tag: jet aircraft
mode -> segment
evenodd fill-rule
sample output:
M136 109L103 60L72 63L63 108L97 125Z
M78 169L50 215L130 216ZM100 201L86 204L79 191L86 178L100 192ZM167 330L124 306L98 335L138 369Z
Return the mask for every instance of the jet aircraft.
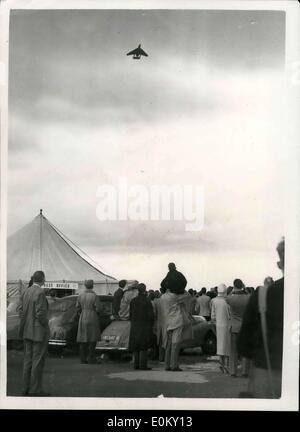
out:
M137 48L133 50L126 54L129 55L127 56L132 55L133 57L133 59L140 59L142 55L143 56L148 56L148 54L141 48L141 44L139 44Z

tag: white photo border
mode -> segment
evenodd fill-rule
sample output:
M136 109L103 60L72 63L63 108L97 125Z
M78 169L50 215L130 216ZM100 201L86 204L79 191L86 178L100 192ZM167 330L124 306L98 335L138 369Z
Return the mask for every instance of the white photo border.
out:
M1 220L0 281L1 285L0 300L0 409L40 409L127 410L131 409L140 410L221 410L298 411L299 351L299 339L295 345L295 335L297 323L299 334L300 238L300 196L299 192L300 178L299 122L300 114L300 33L299 27L300 17L300 5L298 1L258 1L238 0L234 1L168 0L118 0L114 1L104 0L33 0L7 0L0 3L0 74L1 108L0 116L1 132ZM164 398L163 403L159 398L63 398L59 397L45 398L27 398L6 396L6 288L6 264L7 196L8 98L8 66L9 14L11 9L139 9L172 9L183 10L187 9L226 10L274 10L286 12L286 100L282 102L287 104L286 132L286 140L285 144L287 151L286 160L288 177L287 182L285 206L285 247L286 255L285 288L283 378L282 395L280 400L207 398Z

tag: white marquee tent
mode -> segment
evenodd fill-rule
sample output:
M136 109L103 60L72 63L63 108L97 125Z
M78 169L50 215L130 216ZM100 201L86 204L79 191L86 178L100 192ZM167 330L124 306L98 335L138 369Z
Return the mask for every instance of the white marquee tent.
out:
M116 289L118 285L118 281L114 278L105 274L83 257L84 253L55 227L51 223L43 214L41 210L39 215L34 218L33 221L23 227L8 238L7 245L7 289L8 295L13 295L23 286L27 284L35 270L44 270L46 279L46 287L62 288L67 287L81 289L84 285L84 281L88 279L94 279L94 290L99 294L104 294L113 293Z

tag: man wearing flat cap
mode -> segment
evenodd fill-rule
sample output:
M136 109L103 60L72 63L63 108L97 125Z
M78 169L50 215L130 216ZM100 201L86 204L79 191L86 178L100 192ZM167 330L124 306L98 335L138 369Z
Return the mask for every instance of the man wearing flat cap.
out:
M80 315L77 336L77 341L80 345L80 359L82 364L91 364L96 363L95 352L96 343L100 338L100 325L98 315L100 308L99 300L96 294L93 290L93 280L84 281L86 290L79 295L76 306Z

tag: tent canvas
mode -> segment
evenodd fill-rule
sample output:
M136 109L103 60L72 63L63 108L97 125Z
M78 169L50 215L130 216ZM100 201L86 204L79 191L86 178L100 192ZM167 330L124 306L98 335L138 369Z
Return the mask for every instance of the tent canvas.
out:
M7 241L7 274L8 292L12 289L20 286L20 281L27 283L35 270L44 270L47 282L64 282L77 283L80 289L83 285L85 280L90 279L94 279L94 289L99 294L104 294L113 293L116 289L118 285L118 281L113 277L105 274L85 259L82 255L83 251L76 250L78 247L70 242L40 211L40 214L33 219L33 221L23 227L9 237Z

